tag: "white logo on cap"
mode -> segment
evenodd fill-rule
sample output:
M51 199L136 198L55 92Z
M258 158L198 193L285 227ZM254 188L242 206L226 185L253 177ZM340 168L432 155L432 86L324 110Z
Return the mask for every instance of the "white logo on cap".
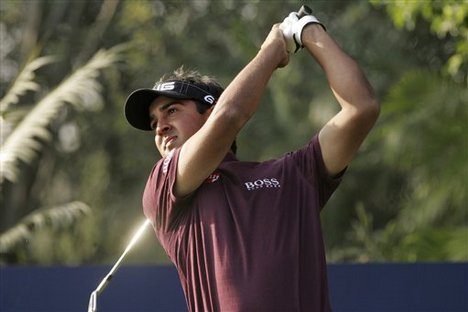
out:
M166 82L168 83L164 83L157 85L155 90L160 91L164 91L173 90L175 87L175 82Z
M214 103L215 99L212 95L208 95L204 97L204 100L209 103L212 104Z

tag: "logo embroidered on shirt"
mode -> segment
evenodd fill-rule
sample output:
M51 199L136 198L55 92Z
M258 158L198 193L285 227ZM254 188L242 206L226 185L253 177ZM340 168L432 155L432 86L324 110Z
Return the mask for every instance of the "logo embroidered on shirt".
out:
M174 151L173 149L163 161L162 170L163 174L166 174L168 170L168 167L173 155Z
M280 182L275 178L262 178L264 179L259 179L255 181L247 182L243 183L248 191L254 190L262 188L280 188L281 186Z
M219 179L220 175L218 172L215 172L213 173L209 176L206 178L205 183L210 184L215 182Z

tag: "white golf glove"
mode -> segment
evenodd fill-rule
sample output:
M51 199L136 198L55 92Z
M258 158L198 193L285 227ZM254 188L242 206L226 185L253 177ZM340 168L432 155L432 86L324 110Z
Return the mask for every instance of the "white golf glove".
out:
M303 48L302 40L301 38L304 27L312 23L320 24L326 31L326 29L323 24L321 24L315 16L311 15L304 15L300 19L297 12L291 12L283 21L280 25L280 29L281 29L285 38L287 46L287 51L290 53L296 53Z

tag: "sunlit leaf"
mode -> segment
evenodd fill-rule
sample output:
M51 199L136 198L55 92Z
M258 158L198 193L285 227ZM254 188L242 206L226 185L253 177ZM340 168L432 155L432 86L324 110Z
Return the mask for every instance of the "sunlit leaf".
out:
M13 248L24 242L32 236L36 230L37 231L46 227L63 228L68 227L82 217L90 213L91 209L87 205L82 202L76 201L57 207L45 209L39 209L28 215L14 226L3 233L0 234L0 254L8 252Z
M95 103L100 101L100 85L97 79L100 71L116 62L119 58L119 54L122 50L124 46L118 46L112 49L98 51L90 61L76 71L42 99L26 116L6 139L1 145L0 158L0 185L6 180L15 182L18 175L18 162L30 163L41 149L44 142L49 141L51 137L48 128L50 124L57 116L64 105L69 104L77 108L85 107L89 109Z
M47 56L38 58L27 64L18 76L14 82L10 89L7 93L0 101L0 112L2 117L11 105L18 103L19 97L24 94L28 91L37 91L40 89L40 85L34 81L35 75L35 71L40 68L56 60L56 58L51 56Z

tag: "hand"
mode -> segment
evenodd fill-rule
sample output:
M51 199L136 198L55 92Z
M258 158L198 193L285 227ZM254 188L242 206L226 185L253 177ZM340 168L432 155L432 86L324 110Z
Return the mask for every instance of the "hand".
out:
M289 56L286 45L285 39L282 32L279 27L279 24L274 24L269 34L261 46L261 50L265 51L271 48L278 57L278 63L277 68L281 68L285 66L289 63Z
M300 46L294 37L295 28L294 26L298 21L299 19L296 12L291 12L283 21L280 25L279 27L281 30L285 39L288 53L296 53L300 48Z
M310 14L299 17L299 14L296 12L291 12L283 21L280 26L287 44L287 51L290 53L296 53L303 48L302 37L302 32L304 28L308 25L312 23L319 24L326 30L324 26L320 23L316 17Z

